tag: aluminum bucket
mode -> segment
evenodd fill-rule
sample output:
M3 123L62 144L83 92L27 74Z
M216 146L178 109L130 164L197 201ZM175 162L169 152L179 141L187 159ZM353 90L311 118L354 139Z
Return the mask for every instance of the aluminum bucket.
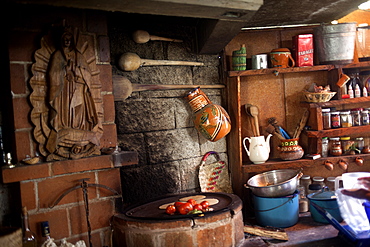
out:
M356 23L342 23L338 24L324 24L318 27L314 28L314 37L316 53L318 55L319 63L322 64L348 64L353 62L355 46L356 38Z

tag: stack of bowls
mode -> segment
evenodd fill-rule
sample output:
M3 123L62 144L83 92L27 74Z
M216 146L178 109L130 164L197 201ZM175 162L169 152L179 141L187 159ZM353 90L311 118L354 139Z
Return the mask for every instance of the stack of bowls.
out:
M297 186L298 181L302 174L301 170L285 169L280 170L274 170L255 175L248 180L245 187L251 190L252 192L255 216L258 224L263 226L282 227L289 227L294 225L298 222L299 216L299 200Z

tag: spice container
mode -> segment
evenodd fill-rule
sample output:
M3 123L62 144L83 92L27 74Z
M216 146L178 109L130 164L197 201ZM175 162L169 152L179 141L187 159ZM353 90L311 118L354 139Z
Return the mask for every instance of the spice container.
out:
M321 156L323 157L327 157L328 155L328 151L329 151L328 147L329 145L329 141L328 137L323 137L322 140L322 151Z
M323 108L322 111L323 128L324 129L331 129L331 117L330 108Z
M367 110L362 110L361 113L361 124L364 125L369 125L370 121L369 116L369 111Z
M352 120L352 126L361 126L361 113L360 115L361 108L356 108L358 109L353 109L351 110Z
M300 213L307 212L309 209L309 205L307 197L306 199L306 195L305 188L303 186L299 186L298 188L299 194L299 211Z
M308 194L320 192L322 189L321 185L319 184L315 184L313 183L309 185Z
M312 184L318 184L322 187L319 189L323 189L321 188L325 187L324 178L319 176L316 176L312 178Z
M364 139L363 137L359 137L355 139L355 144L356 148L360 150L361 152L364 147Z
M329 139L329 150L330 154L334 156L338 156L342 155L342 151L340 139L339 137L334 137Z
M302 175L302 177L300 179L300 185L304 187L305 189L305 193L308 194L308 188L311 183L311 179L310 175Z
M326 185L329 189L331 191L335 191L335 177L327 177L326 180Z
M340 113L340 117L341 127L351 127L352 125L352 117L350 113L350 111L341 111Z
M331 112L330 117L331 115L331 127L334 128L340 128L341 126L340 118L340 114L339 111L333 111L335 112Z
M350 137L346 137L348 136L344 137L340 137L341 144L342 150L342 154L350 154L352 143L353 145L353 141L350 140Z

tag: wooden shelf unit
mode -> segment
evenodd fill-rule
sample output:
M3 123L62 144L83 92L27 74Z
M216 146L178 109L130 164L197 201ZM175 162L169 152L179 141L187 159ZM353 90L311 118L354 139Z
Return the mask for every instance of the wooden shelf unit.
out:
M336 89L335 84L339 77L339 72L337 67L333 65L319 65L310 67L299 67L279 69L272 68L259 70L231 71L228 72L228 110L232 120L232 130L228 137L229 149L229 158L232 164L233 183L236 183L235 189L237 194L243 193L240 189L250 176L258 173L276 169L322 167L324 170L323 164L328 158L335 163L342 159L353 163L356 156L346 156L322 158L315 160L307 159L303 159L291 161L284 161L278 158L273 157L263 164L252 164L246 156L242 141L245 136L245 124L246 120L244 110L244 104L257 99L250 96L246 102L247 94L254 93L249 90L252 83L261 83L260 77L264 77L262 81L270 80L274 80L279 84L279 80L283 80L286 87L285 78L281 79L277 77L288 76L288 80L294 81L295 79L300 80L304 77L310 77L313 82L322 76L315 72L328 73L327 81L323 84L329 84L332 88ZM364 134L370 132L370 126L363 126L325 130L322 127L322 120L321 109L327 107L344 107L349 105L364 104L370 105L370 97L362 97L360 98L333 100L323 103L300 103L301 108L309 108L310 112L310 116L309 123L312 124L314 130L304 132L307 137L307 146L305 151L309 150L310 153L321 153L321 138L325 136L340 136L358 134ZM342 66L340 68L365 68L370 67L370 62L361 62ZM276 99L271 98L271 92L257 96L259 98L264 98L265 102ZM361 154L365 161L370 161L370 155L366 154ZM272 148L276 145L276 141L271 142ZM285 124L290 120L285 117ZM284 101L288 100L284 97L280 98ZM291 75L293 72L295 76Z

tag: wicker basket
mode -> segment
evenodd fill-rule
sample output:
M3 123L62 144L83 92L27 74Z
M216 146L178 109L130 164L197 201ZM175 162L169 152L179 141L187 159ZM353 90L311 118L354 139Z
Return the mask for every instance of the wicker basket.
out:
M199 168L199 181L201 189L201 192L216 192L233 193L231 185L230 176L227 165L224 161L220 160L219 154L213 151L209 151L203 156L201 164ZM210 164L206 164L207 157L212 154L215 155L217 160L216 162Z
M318 93L308 92L304 92L304 94L306 102L314 103L321 102L327 102L331 99L332 99L336 92L326 92Z

